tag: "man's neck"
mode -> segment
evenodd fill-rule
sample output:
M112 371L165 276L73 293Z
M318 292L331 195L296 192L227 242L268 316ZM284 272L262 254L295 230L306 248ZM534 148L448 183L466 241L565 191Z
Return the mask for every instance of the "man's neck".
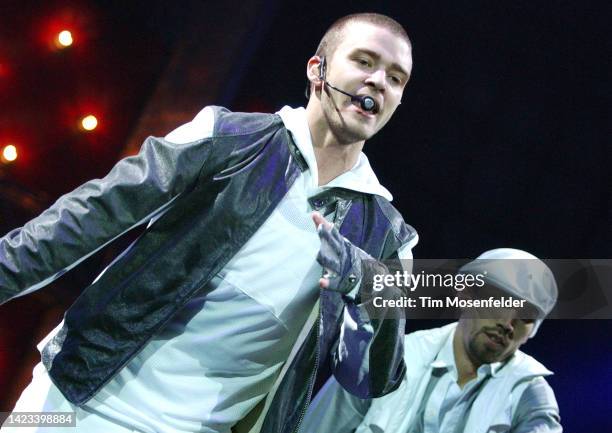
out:
M313 143L315 156L316 157L318 172L318 182L320 186L325 185L337 177L349 171L357 162L359 156L360 148L356 152L344 145L339 146L329 145L317 145Z
M364 141L348 144L340 143L329 128L320 110L312 110L312 107L307 107L306 114L312 142L318 169L318 185L324 185L344 173L350 171L357 162L362 149L364 145Z

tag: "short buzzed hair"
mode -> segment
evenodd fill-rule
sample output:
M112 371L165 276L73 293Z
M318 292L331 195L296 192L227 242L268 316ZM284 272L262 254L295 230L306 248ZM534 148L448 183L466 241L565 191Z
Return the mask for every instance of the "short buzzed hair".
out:
M315 55L322 57L331 57L334 53L340 42L342 40L343 32L348 24L355 22L360 22L372 24L386 29L403 39L411 49L412 44L403 26L395 20L385 15L374 13L357 13L342 17L334 22L328 29L318 45Z

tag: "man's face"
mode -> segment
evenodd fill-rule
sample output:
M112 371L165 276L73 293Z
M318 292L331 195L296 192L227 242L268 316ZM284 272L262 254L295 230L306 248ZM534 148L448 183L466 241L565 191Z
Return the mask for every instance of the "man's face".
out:
M534 326L533 322L522 319L514 319L510 320L500 319L463 319L459 322L463 327L463 337L462 341L469 357L475 365L504 361L518 350L527 340Z
M463 346L472 362L478 366L485 363L493 363L505 360L513 354L525 343L531 334L535 325L533 317L537 315L536 309L527 304L525 309L498 308L485 310L481 313L470 313L468 318L464 313L459 322ZM498 298L508 295L492 287L486 287L478 296L485 299L491 296Z
M326 80L332 85L350 93L362 96L368 95L375 99L379 108L376 113L362 111L357 102L351 102L349 97L329 88L321 94L321 102L323 113L332 132L341 144L350 144L368 139L381 129L389 120L400 103L404 88L409 78L412 66L411 50L406 41L384 28L367 23L354 22L347 25L342 33L341 41L334 52L327 60L327 69Z

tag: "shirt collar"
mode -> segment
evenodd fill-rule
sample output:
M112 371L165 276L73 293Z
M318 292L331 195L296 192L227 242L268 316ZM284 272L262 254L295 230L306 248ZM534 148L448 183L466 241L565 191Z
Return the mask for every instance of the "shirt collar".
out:
M331 181L321 188L325 188L339 187L369 194L375 194L381 196L391 202L393 198L389 191L381 185L373 171L365 154L361 151L359 157L354 166L348 172L344 173ZM295 108L285 106L277 113L281 118L285 126L293 136L296 145L302 154L312 174L314 181L318 186L318 170L312 142L306 116L306 111L303 107Z
M456 381L458 377L455 360L453 346L453 341L456 329L451 333L450 333L441 349L435 359L430 365L435 369L445 369L452 374ZM489 376L496 377L500 369L506 364L501 362L494 362L496 363L482 364L477 371L478 378Z

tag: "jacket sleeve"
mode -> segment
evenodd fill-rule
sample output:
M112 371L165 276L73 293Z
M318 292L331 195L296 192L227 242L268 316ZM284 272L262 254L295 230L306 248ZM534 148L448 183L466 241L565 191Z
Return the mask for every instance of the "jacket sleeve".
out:
M546 433L562 433L562 427L560 423L559 408L553 390L543 377L538 377L532 381L522 394L518 402L514 415L511 432L514 433L527 433L531 432Z
M299 433L319 433L323 432L346 433L352 433L359 426L367 412L371 404L371 400L362 400L349 393L332 377L325 384L313 400L302 422Z
M90 181L58 199L51 207L22 227L13 230L0 239L0 303L36 290L49 283L131 228L160 214L184 191L190 187L197 179L210 151L212 140L208 137L186 143L150 137L144 143L138 155L126 158L117 163L106 177Z
M373 308L372 299L366 299L356 295L356 288L343 297L345 303L339 336L331 354L331 363L333 375L340 384L352 394L362 399L377 398L394 391L400 384L405 373L404 354L405 317L403 308ZM393 272L383 263L375 260L363 260L361 264L363 271L360 276ZM412 246L418 242L418 235L409 240L397 253L400 259L412 259ZM404 294L399 287L385 287L384 295L385 299L398 299ZM402 266L407 260L402 260Z

